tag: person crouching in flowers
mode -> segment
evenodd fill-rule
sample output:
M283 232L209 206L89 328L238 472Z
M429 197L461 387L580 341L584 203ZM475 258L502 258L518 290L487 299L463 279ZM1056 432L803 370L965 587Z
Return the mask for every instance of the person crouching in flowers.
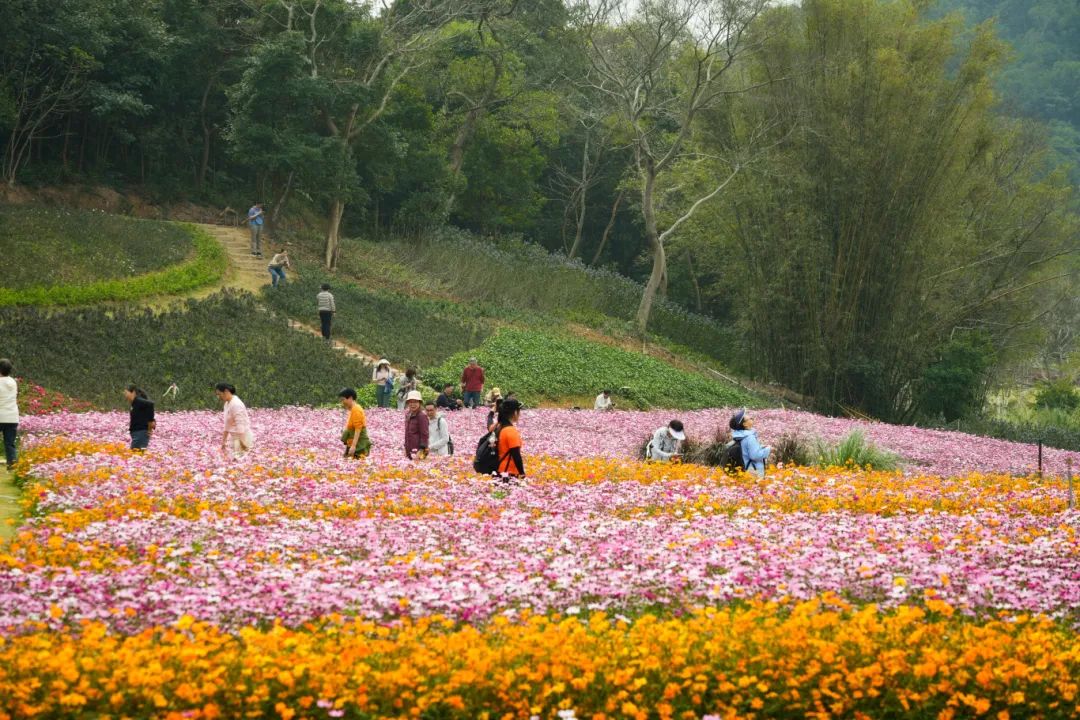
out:
M683 422L674 418L668 425L657 429L654 433L646 448L646 459L680 462L681 458L681 445L685 438Z
M131 450L147 450L151 434L156 427L154 403L148 399L147 394L134 384L129 384L124 391L125 396L130 405L129 431L131 439Z
M369 455L371 444L366 427L366 415L357 400L356 391L352 388L344 388L338 393L342 406L348 410L347 424L341 435L341 439L345 446L345 457L360 458Z
M226 383L218 383L215 387L215 393L224 404L224 426L221 447L223 454L230 455L234 458L238 458L251 449L254 443L254 437L247 408L240 398L236 396L236 390L233 385Z
M740 447L744 466L747 472L752 472L763 477L765 472L765 463L771 452L771 447L761 445L753 428L753 420L744 408L730 418L729 425L732 430L732 438Z
M404 447L406 457L411 460L415 456L422 460L428 455L429 432L429 420L422 408L423 399L419 391L413 390L406 396L405 443Z

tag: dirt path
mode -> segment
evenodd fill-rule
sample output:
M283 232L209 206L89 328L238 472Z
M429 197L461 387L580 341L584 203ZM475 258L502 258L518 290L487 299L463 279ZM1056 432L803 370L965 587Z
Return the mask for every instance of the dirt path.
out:
M13 481L6 469L0 469L0 540L6 540L14 537L17 527L13 524L9 524L9 520L17 522L21 515L21 509L19 503L20 491Z
M373 366L377 363L380 358L371 354L359 347L336 339L332 339L332 349L341 351L348 357L359 359ZM288 322L290 328L316 336L321 338L321 331L312 325L305 324L290 318ZM399 374L403 372L397 368L391 367L395 374Z

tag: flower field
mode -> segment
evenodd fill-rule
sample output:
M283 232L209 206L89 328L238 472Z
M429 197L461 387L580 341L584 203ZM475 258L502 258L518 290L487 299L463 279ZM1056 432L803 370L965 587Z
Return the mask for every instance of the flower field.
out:
M1080 717L1080 512L1068 509L1065 470L1079 455L1046 450L1043 479L1033 475L1033 448L989 439L773 411L756 413L764 441L786 432L833 441L855 428L906 459L904 471L780 468L759 479L691 465L646 465L631 458L642 437L670 417L659 414L526 410L521 426L529 478L510 485L473 475L466 456L407 462L398 448L401 418L396 411L368 412L374 454L364 463L340 458L341 410L254 410L256 449L235 463L219 456L219 413L162 413L149 454L125 450L125 414L59 414L28 418L21 472L27 520L0 552L0 717L351 717L355 718ZM449 416L458 452L469 456L485 417L481 410ZM690 434L708 435L726 411L682 413Z

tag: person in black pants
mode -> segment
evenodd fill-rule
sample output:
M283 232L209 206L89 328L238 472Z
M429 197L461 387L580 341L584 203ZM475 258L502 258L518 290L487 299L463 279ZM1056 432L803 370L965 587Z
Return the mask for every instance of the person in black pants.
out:
M132 450L147 450L151 434L156 426L154 411L154 403L148 399L146 393L134 384L129 384L125 390L125 396L131 406L129 428Z
M2 432L5 457L8 470L12 470L17 458L17 448L16 443L19 420L19 413L17 400L18 390L16 379L12 377L13 365L9 359L0 357L0 432Z
M330 292L330 286L325 283L321 285L321 292L317 293L318 311L320 318L322 337L328 342L330 342L331 334L331 324L333 316L336 311L336 307L334 297Z

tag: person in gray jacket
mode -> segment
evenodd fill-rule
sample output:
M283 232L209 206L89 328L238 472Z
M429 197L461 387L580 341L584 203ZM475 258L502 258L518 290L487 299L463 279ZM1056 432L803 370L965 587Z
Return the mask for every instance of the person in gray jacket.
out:
M674 418L668 425L657 429L654 433L646 448L646 459L650 459L667 462L681 457L681 445L685 438L683 422Z
M443 414L438 411L434 402L427 402L425 408L429 423L429 434L428 449L430 455L439 456L447 456L452 454L452 444L448 422Z

